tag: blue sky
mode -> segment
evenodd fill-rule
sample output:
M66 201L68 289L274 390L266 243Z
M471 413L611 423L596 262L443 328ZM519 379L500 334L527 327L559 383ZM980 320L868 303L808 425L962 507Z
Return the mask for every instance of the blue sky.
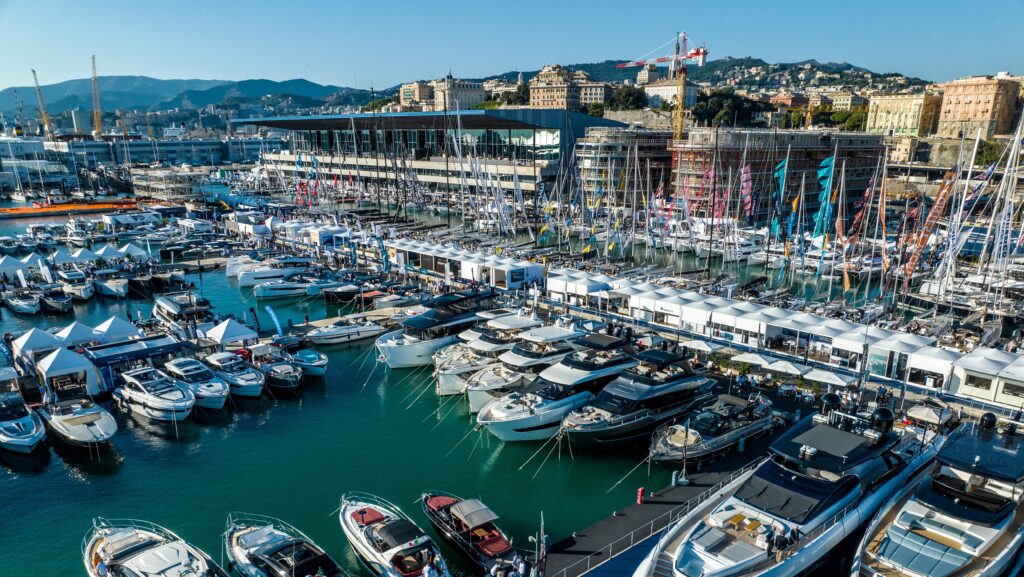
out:
M772 62L805 60L846 61L878 71L896 71L935 80L1007 70L1024 75L1024 41L1019 34L1024 17L1024 0L863 0L841 2L793 0L675 1L666 2L523 0L330 1L152 0L0 0L0 87L32 84L30 68L36 68L43 84L90 75L89 55L96 54L100 74L138 74L162 78L275 79L306 78L315 82L358 87L387 87L411 79L439 77L451 68L456 76L478 77L515 69L535 69L547 63L575 63L662 55L675 32L681 30L708 47L711 57L752 55Z

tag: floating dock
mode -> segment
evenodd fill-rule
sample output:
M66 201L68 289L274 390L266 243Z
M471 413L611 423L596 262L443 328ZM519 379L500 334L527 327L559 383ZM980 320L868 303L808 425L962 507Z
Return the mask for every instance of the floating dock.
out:
M123 202L72 203L52 205L40 207L18 207L0 208L0 220L10 220L22 218L32 218L54 216L68 216L82 214L107 213L119 210L133 209L137 208L137 201Z

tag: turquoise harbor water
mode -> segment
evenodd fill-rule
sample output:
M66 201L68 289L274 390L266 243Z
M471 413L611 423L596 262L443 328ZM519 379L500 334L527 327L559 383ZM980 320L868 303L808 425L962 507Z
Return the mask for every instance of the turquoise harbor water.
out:
M608 490L642 460L642 455L584 455L553 452L542 466L547 450L522 467L538 448L537 444L503 445L484 433L473 432L471 420L460 399L439 400L427 371L389 370L377 365L369 343L325 349L332 359L323 383L311 382L299 397L246 404L204 423L188 422L169 429L113 411L121 426L110 451L96 457L52 447L31 458L2 454L0 472L0 539L18 546L0 548L0 575L15 577L58 577L83 575L80 542L94 516L142 518L166 526L220 559L220 536L227 513L237 510L279 517L299 527L358 575L359 568L340 530L334 511L343 490L373 491L404 508L422 526L428 525L415 501L424 489L445 490L465 497L478 496L498 512L517 545L528 548L527 536L537 532L542 510L548 533L556 540L633 501L638 486L661 487L669 481L663 470L640 468L616 489ZM1 310L0 331L24 330L32 326L64 325L76 319L95 325L113 314L141 311L147 317L152 304L136 301L118 302L99 299L77 304L74 316L21 318ZM241 314L256 304L249 290L242 292L221 271L191 278L221 313ZM306 310L297 305L275 307L282 323L301 322L305 311L315 320L326 315L320 300ZM462 574L472 571L452 550L445 550ZM266 313L257 307L263 327L272 324Z

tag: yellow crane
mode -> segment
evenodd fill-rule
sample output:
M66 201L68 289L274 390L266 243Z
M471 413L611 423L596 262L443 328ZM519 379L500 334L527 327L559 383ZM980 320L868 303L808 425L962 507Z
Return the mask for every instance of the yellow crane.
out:
M624 62L617 65L618 68L654 65L667 62L671 63L677 82L677 96L674 109L673 140L681 140L684 127L685 113L685 93L687 69L686 65L687 61L695 61L699 67L704 65L708 52L704 45L690 49L687 45L687 36L685 32L677 36L674 55L666 56L648 60L639 60Z
M44 131L44 135L47 140L52 140L53 136L50 125L41 88L37 77L36 70L31 69L34 81L41 121Z
M95 137L102 137L102 114L100 104L99 90L97 76L95 55L92 55L92 87L93 109L93 132Z
M147 111L146 115L147 135L150 140L154 140L154 134L151 122L151 113Z

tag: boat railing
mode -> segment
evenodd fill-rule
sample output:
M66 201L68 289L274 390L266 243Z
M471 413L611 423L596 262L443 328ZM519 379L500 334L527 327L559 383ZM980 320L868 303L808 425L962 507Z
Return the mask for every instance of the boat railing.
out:
M664 513L640 527L613 541L594 552L555 573L544 577L578 577L622 554L647 539L670 528L675 523L692 512L714 495L730 484L759 466L766 458L760 458L738 470L733 472L717 484L682 504ZM652 572L654 564L650 565Z
M168 529L152 522L138 519L118 518L110 519L99 517L94 519L90 530L84 535L81 548L83 555L86 553L89 543L96 531L102 529L125 528L129 528L153 533L167 540L179 541L183 539Z
M625 425L635 422L653 418L657 420L661 418L663 414L671 414L681 407L698 403L702 400L702 396L698 395L690 399L682 400L667 406L661 407L657 409L645 409L641 411L631 413L627 416L620 418L610 418L606 422L583 424L577 425L577 428L584 430L595 427L602 426L606 424Z
M385 499L370 493L357 491L349 491L341 495L341 505L343 506L347 503L359 502L378 506L383 508L390 512L395 514L408 520L409 519L402 509Z
M713 450L718 449L725 445L731 444L734 439L751 434L751 428L763 427L766 428L771 426L775 417L769 413L764 419L759 420L737 429L732 430L711 440L704 440L694 445L687 445L687 453L693 452L697 457Z

